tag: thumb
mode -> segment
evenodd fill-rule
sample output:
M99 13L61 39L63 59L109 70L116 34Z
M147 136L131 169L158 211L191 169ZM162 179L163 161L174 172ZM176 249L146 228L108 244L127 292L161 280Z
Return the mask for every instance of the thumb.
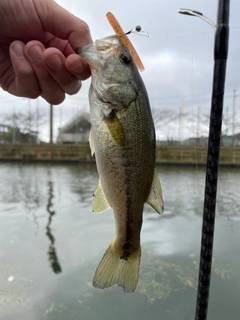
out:
M59 38L67 40L72 47L75 52L77 48L93 42L91 37L89 28L86 22L78 18L63 8L52 0L33 0L35 5L36 10L41 21L43 28L48 32Z

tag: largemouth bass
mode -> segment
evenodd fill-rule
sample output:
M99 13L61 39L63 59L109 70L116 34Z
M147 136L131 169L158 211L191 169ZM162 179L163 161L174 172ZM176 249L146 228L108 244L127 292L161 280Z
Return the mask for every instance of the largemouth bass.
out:
M92 128L90 135L90 145L93 153L95 153L97 168L99 175L99 182L93 200L93 212L100 213L111 207L114 212L116 231L116 236L105 253L94 275L93 285L98 288L105 288L117 284L121 286L125 292L132 292L137 286L141 253L140 242L140 235L144 202L148 203L160 214L163 210L162 192L155 165L155 131L147 93L143 82L129 50L122 42L119 35L113 35L97 41L91 44L78 49L78 53L84 58L91 68L92 80L89 92L90 110Z

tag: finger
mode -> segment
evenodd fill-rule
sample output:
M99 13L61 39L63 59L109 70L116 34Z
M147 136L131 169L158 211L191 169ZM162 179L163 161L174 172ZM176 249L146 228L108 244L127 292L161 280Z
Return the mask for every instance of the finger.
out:
M36 9L40 18L43 28L50 33L62 39L68 39L69 42L74 50L75 51L79 47L83 46L92 42L89 28L87 24L64 9L55 2L54 1L44 0L46 5L36 6ZM48 18L51 16L51 19Z
M42 57L45 50L44 46L40 42L36 41L31 41L26 44L25 49L25 54L27 59L31 65L35 73L38 80L39 85L41 89L41 96L47 101L51 104L58 104L62 102L65 98L65 93L45 67L42 61Z
M42 58L43 65L44 65L51 75L62 89L66 93L71 95L76 93L80 90L81 86L81 82L79 81L77 77L67 70L65 66L65 62L66 58L64 56L60 51L55 48L49 48L44 51Z
M87 63L81 57L76 54L72 54L67 57L65 61L65 65L66 69L75 75L75 77L79 79L80 80L85 80L91 76L91 72L89 67Z
M15 74L15 79L10 83L8 88L8 92L14 95L19 96L31 98L35 98L39 96L41 92L35 73L31 65L26 58L24 52L25 45L19 41L14 41L10 46L10 56L12 63L13 70Z

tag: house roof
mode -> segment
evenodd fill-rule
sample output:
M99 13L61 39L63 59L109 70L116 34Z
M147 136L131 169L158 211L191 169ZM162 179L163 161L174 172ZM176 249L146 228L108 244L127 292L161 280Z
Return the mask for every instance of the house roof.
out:
M67 133L76 132L76 126L78 130L79 131L83 132L85 131L89 131L91 127L90 117L90 113L83 113L73 119L64 126L62 128L61 132L63 133Z

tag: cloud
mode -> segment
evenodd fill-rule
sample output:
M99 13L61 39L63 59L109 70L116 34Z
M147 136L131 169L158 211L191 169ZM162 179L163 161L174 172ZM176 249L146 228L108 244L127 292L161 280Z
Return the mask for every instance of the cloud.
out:
M110 35L113 31L105 16L108 11L113 12L124 30L128 31L137 25L141 25L143 30L149 32L149 37L143 37L136 35L129 35L130 39L137 50L145 66L145 71L142 76L147 88L152 106L177 110L184 99L185 111L197 110L197 106L208 113L210 109L212 87L214 32L210 25L198 18L181 15L176 12L179 7L195 9L202 12L212 20L216 22L216 16L218 1L200 0L170 0L127 1L87 0L56 0L59 4L89 24L93 39L98 39ZM229 56L227 66L225 97L225 105L232 106L232 92L236 87L236 107L239 103L240 65L239 60L240 44L239 40L240 34L240 26L239 19L240 1L231 1L230 26ZM89 81L83 84L83 88L77 95L68 97L62 105L55 108L55 136L60 122L58 109L62 108L64 122L68 120L77 108L88 108L88 93ZM8 105L8 110L15 108L28 108L27 99L15 98L5 93L1 90L0 95L1 102L0 115L4 114L6 109L4 106ZM48 128L46 127L43 135L47 137ZM41 99L42 108L48 108ZM236 117L239 117L238 108L236 108Z

